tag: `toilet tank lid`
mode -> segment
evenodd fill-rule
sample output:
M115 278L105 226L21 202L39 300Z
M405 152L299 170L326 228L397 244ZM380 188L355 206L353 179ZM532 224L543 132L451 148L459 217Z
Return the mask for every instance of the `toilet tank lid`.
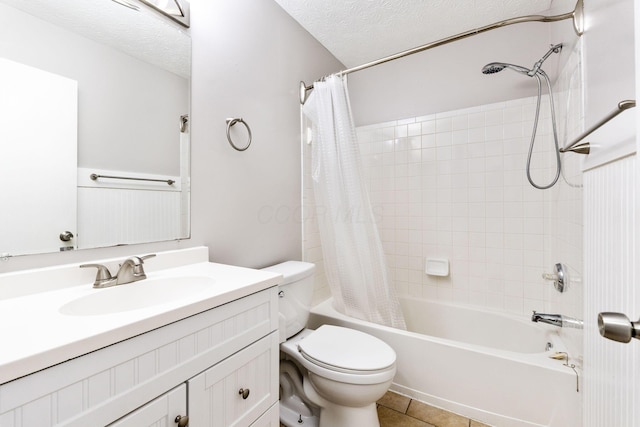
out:
M315 264L301 261L287 261L282 263L268 267L263 268L262 270L278 273L282 274L284 279L282 285L284 285L306 278L314 274Z

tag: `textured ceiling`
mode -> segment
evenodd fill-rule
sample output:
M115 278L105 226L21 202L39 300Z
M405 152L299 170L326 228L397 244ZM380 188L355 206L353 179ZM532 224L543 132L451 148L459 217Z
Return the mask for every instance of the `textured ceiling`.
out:
M546 13L549 9L553 9L553 14L572 11L574 0L274 0L347 67L352 67L481 26L518 16Z

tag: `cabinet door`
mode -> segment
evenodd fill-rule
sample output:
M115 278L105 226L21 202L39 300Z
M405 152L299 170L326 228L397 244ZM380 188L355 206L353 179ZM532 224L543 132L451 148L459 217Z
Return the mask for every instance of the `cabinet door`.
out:
M265 414L263 414L260 418L250 425L250 427L281 427L279 416L279 403L275 403Z
M248 426L256 420L278 400L278 333L273 333L228 358L188 381L189 394L188 392L189 414L192 425L214 427Z
M109 427L163 427L176 425L175 420L177 416L185 416L187 412L186 384L183 384L164 394L117 421L109 425Z

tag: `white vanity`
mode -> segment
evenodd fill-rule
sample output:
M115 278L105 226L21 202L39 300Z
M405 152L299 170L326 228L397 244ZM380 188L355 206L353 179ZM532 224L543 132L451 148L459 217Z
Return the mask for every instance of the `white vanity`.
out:
M145 427L150 426L278 426L278 306L277 287L282 277L274 273L209 263L207 247L161 253L144 264L148 278L139 282L103 289L94 289L92 285L95 272L72 265L0 275L0 427L91 426ZM119 260L98 261L115 271ZM183 284L184 295L173 292ZM154 296L153 284L162 284Z

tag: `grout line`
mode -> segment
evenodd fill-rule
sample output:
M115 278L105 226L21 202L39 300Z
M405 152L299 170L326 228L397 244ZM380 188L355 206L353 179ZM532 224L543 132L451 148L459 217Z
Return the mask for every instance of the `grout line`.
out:
M424 423L428 425L433 425L429 423L429 422L412 416L407 413L411 404L414 400L419 403L424 404L426 403L409 397L409 402L404 412L399 411L383 404L377 403L377 406L381 406L387 409L395 412L404 416L420 422ZM461 416L467 420L467 427L471 427L471 425L474 420L468 417L462 416L446 410L439 408L441 410L450 414L455 415ZM400 396L408 397L401 394L390 391L388 392ZM439 427L438 425L434 427Z

